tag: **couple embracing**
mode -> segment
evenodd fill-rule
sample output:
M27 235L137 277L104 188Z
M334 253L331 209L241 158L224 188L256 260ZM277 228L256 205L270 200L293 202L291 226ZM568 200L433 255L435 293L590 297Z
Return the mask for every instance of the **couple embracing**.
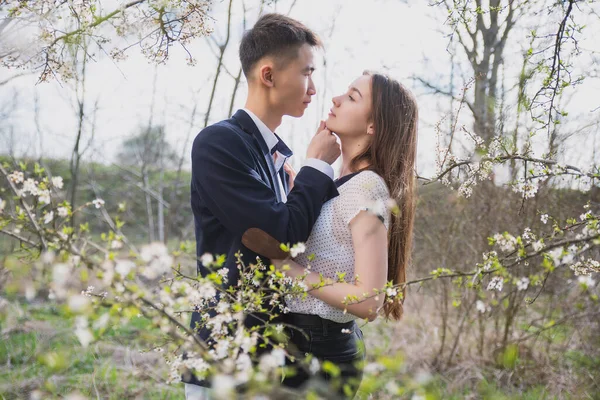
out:
M282 322L295 328L289 330L289 354L311 354L320 361L329 360L340 368L342 382L333 391L341 396L354 397L362 376L361 363L365 353L362 333L356 319L374 320L379 313L397 320L402 316L402 302L398 297L372 296L364 301L346 305L346 298L383 289L388 281L398 284L405 282L405 271L410 259L414 205L414 186L418 109L413 95L397 81L380 74L365 72L351 83L346 91L332 99L331 112L318 128L308 147L305 163L296 175L286 161L293 153L275 133L284 115L301 118L317 91L312 79L314 50L322 45L317 35L299 22L279 14L266 14L244 35L238 52L248 84L248 96L245 106L230 118L205 128L197 135L192 148L191 204L193 209L198 254L225 254L229 283L235 285L239 278L235 255L240 250L245 264L253 263L258 255L293 278L306 274L306 285L322 282L320 274L330 283L317 290L311 290L306 298L287 299L286 305L289 311L281 316ZM191 378L186 383L186 399L211 399L210 383ZM309 372L298 368L298 373L283 379L283 385L301 390L311 378ZM306 251L293 259L284 257L278 243L305 243ZM200 326L201 310L192 315L191 325L203 340L210 340L210 330ZM331 164L341 155L341 169L336 180ZM249 314L246 320L246 326L260 325L260 319ZM398 205L398 213L390 213L390 198ZM204 276L210 272L199 262L199 273ZM346 282L337 281L337 273L345 273ZM320 377L326 382L332 378L323 372ZM310 253L315 255L306 271Z

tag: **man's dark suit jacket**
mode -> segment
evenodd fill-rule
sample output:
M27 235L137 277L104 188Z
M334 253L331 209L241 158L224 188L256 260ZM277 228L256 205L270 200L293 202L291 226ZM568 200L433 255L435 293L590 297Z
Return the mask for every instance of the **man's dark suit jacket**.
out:
M228 267L228 278L226 286L237 284L239 277L235 255L239 250L243 255L242 259L246 265L256 260L256 255L241 244L242 234L248 229L254 227L262 229L281 242L293 244L307 240L324 203L338 194L334 181L323 173L311 167L304 167L300 169L285 203L279 201L279 190L274 164L267 159L271 154L259 130L249 115L244 110L238 110L232 118L219 122L204 129L195 138L192 149L191 205L193 210L198 257L206 253L226 256L224 267ZM198 330L199 337L205 341L210 338L210 331L204 328ZM194 330L200 318L198 311L192 314L191 326ZM203 277L210 272L199 261L198 271ZM287 193L288 177L283 170L279 172ZM248 317L246 325L253 325L258 322ZM206 386L206 382L201 382L193 378L190 382Z

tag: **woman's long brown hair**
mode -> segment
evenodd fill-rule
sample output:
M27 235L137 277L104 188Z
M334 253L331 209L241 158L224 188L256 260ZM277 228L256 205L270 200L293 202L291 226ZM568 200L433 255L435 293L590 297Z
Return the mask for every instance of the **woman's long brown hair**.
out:
M351 170L355 171L359 170L358 165L368 163L368 169L378 173L384 180L390 192L390 198L394 199L398 206L397 212L392 213L390 226L388 232L388 281L392 281L396 286L406 282L406 270L411 261L413 228L416 198L415 187L415 165L417 141L418 109L416 101L411 92L398 82L384 75L367 72L363 74L371 76L372 98L371 121L374 125L374 133L372 139L363 152L356 156L351 162ZM402 301L395 298L391 303L387 297L382 309L386 317L398 320L402 317L404 298L406 291L402 288Z

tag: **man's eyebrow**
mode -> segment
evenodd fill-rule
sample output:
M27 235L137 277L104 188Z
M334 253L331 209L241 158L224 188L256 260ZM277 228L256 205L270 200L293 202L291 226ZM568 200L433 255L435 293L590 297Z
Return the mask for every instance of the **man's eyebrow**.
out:
M362 97L363 97L360 91L355 87L351 87L350 89L351 91L355 91Z

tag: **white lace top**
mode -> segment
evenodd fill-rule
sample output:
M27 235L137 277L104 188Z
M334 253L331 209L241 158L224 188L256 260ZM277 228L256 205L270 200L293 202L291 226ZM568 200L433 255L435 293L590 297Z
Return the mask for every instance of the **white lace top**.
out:
M304 266L310 264L311 270L317 273L322 273L324 277L337 279L337 272L346 273L345 278L347 282L354 282L354 252L352 238L349 223L360 211L365 210L372 212L380 218L388 230L390 221L390 215L386 205L389 198L389 192L383 179L373 171L362 171L351 176L343 177L339 180L338 187L339 196L335 197L324 205L320 214L306 243L306 251L295 258L296 262ZM300 297L287 297L286 303L291 312L318 315L324 318L340 323L352 321L358 317L334 307L313 296L309 293L305 300ZM315 254L313 261L309 263L308 258L311 254Z

